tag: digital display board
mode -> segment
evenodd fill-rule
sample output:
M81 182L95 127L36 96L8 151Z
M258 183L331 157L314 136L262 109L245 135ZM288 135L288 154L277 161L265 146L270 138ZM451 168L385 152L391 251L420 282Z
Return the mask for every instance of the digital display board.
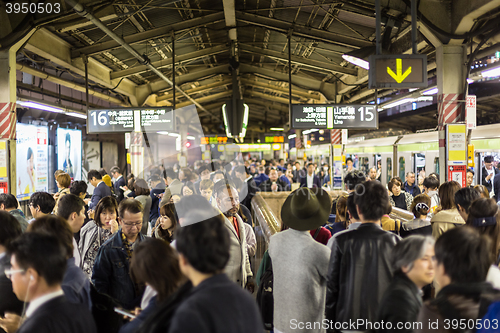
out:
M141 128L145 131L170 131L174 130L174 113L172 108L151 108L147 109L141 109L140 112L141 124Z
M97 109L91 109L88 111L87 122L87 133L99 133L122 132L132 132L134 129L134 108L129 108L127 109L111 109L107 110Z
M401 54L399 55L372 55L369 59L370 66L369 71L369 88L420 88L428 86L427 75L427 56L424 54Z
M16 123L16 185L17 189L16 196L18 200L24 200L29 198L35 191L48 191L48 128L45 126L39 126L20 123Z
M378 129L378 113L375 105L357 104L320 104L316 105L312 104L305 105L297 104L292 104L292 128L297 129Z
M68 173L72 180L82 180L82 139L82 132L78 130L61 128L57 128L57 153L58 169Z

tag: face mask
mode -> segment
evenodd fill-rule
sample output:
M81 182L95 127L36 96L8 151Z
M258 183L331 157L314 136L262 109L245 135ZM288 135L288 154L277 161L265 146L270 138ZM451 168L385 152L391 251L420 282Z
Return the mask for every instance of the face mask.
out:
M324 172L325 171L328 171L328 167L323 167Z

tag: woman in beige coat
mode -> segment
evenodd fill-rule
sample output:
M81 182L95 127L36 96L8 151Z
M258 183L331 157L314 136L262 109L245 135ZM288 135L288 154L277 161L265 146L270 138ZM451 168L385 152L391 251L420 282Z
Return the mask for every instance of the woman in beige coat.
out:
M456 207L454 198L456 193L461 187L456 181L449 181L440 185L439 190L440 205L431 220L432 230L432 236L437 239L446 231L455 227L466 224Z

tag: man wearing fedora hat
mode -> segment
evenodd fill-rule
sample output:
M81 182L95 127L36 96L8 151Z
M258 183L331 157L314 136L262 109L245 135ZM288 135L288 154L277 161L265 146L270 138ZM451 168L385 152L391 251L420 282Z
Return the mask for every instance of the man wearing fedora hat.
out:
M341 327L345 330L365 331L367 327L363 325L366 321L375 322L378 306L385 291L392 279L392 268L390 259L393 248L400 238L395 234L382 230L380 220L389 204L387 190L378 182L369 181L357 186L354 193L354 203L362 223L354 230L350 230L335 237L333 241L328 273L328 277L326 301L326 317L329 322L335 323L335 328ZM360 323L364 321L360 326L352 327L350 323Z
M328 220L331 204L331 200L329 194L321 188L313 188L301 187L290 194L283 205L281 212L282 221L290 228L271 237L269 247L269 254L272 260L274 279L273 291L274 301L274 332L325 332L322 322L324 317L327 272L330 250L325 246L315 241L308 230L317 229Z

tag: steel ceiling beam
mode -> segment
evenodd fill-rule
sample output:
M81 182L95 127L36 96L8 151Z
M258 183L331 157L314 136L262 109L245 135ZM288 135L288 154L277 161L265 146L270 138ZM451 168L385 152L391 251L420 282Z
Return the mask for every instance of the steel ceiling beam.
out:
M203 97L197 98L194 100L198 103L204 103L222 98L226 98L227 97L232 96L232 91L228 91L224 92L210 95ZM180 103L176 103L176 108L181 108L185 106L191 105L193 103L190 101Z
M222 74L229 74L228 65L221 65L215 67L209 68L191 69L191 72L180 76L176 76L176 84L181 85L188 82L192 82L200 80L202 78L213 75ZM138 89L146 89L150 91L150 93L156 93L172 86L162 80L158 80L150 83L139 86Z
M216 45L218 46L211 47L196 51L175 56L176 64L186 61L193 61L204 57L222 53L230 51L227 45ZM120 78L143 73L149 71L148 65L140 65L134 67L123 70L115 71L110 74L112 80L113 79ZM164 53L167 59L163 59L159 61L153 62L150 64L157 68L165 68L172 67L172 63L171 59L172 55L171 53Z
M85 93L86 91L85 86L79 85L74 82L63 79L57 76L53 75L47 73L33 68L20 63L16 63L16 69L20 71L40 78L78 91ZM91 95L118 105L125 106L129 106L128 104L121 100L115 97L90 89L88 90L90 96Z
M192 89L188 89L184 90L187 94L191 95L192 94L202 93L215 88L219 88L233 83L231 79L224 79L224 80L216 82L209 84L205 84L198 87ZM171 99L173 98L173 94L167 94L169 93L162 95L157 97L156 100L158 102Z
M294 55L292 55L291 58L292 63L294 63L313 68L332 72L354 76L357 76L358 72L357 69L352 68L348 68L338 65L324 61L320 61L309 59ZM266 56L284 61L288 61L288 56L281 52L252 46L243 44L240 44L240 50L247 52Z
M297 86L322 93L327 99L331 100L335 100L335 90L336 92L335 84L326 82L301 75L294 74L292 77L292 84ZM281 81L288 82L288 74L263 67L259 67L243 63L240 66L240 73L258 74L272 78L274 78Z
M293 35L303 37L310 39L319 40L329 44L334 44L356 49L368 46L373 46L372 42L360 38L343 35L337 33L314 28L269 17L244 12L236 11L236 17L238 21L243 23L265 27L265 28L281 32L286 34L291 29L293 29Z
M283 93L288 95L289 92L287 88L278 87L278 86L263 82L255 80L249 79L242 79L242 83L249 86L253 87L257 87L263 89L267 89L278 92ZM317 100L321 100L321 98L319 94L304 92L297 90L297 88L293 88L295 89L292 89L292 96L295 96L310 99Z
M122 37L127 44L133 44L138 43L152 39L162 37L169 36L172 30L178 33L186 30L190 30L199 27L216 23L224 20L224 12L218 12L216 13L210 14L192 19L183 21L165 26L152 29L142 32ZM108 41L76 49L77 50L72 51L72 58L80 57L82 54L88 56L115 49L120 47L120 44L114 40Z

